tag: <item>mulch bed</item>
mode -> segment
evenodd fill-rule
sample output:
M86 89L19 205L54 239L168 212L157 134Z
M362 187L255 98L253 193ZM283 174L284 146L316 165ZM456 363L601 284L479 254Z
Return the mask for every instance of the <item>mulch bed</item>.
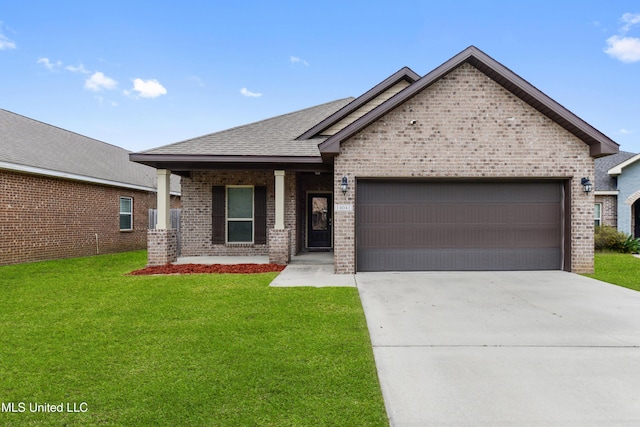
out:
M280 272L287 266L274 264L235 264L231 265L221 264L213 264L209 265L201 264L167 264L162 266L153 266L131 272L127 275L158 275L181 274L194 274L229 273L244 274L257 273Z

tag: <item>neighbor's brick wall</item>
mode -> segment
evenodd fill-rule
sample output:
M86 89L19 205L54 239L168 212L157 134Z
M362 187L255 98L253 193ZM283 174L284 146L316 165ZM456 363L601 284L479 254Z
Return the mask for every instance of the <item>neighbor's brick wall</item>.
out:
M27 174L0 171L0 265L73 257L142 249L147 247L148 208L155 207L155 194L146 192ZM119 232L119 196L133 197L134 211L134 231Z
M580 273L593 271L593 193L585 194L580 184L580 177L594 177L594 163L587 145L493 81L470 65L465 64L344 142L340 154L335 158L334 183L335 204L355 204L356 179L363 177L449 177L453 178L536 177L571 178L572 270ZM335 212L335 268L337 273L352 273L355 269L355 212ZM340 190L340 180L344 174L349 178L350 188L345 197ZM414 126L410 125L410 120L418 120Z
M183 177L181 181L182 188L181 239L181 256L249 255L256 255L269 256L269 230L274 228L275 220L275 179L273 171L216 171L212 172L192 172L189 177ZM212 186L244 185L267 186L267 245L241 244L228 244L216 245L212 244ZM285 172L285 229L296 230L295 173ZM291 232L291 255L295 255L295 233Z
M594 203L602 203L602 225L617 227L617 203L616 205L617 197L615 196L610 196L596 195L595 198Z

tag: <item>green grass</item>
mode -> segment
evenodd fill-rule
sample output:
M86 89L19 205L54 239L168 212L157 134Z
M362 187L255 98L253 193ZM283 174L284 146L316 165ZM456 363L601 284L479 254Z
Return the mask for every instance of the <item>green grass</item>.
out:
M630 254L610 253L595 253L595 274L587 274L585 276L621 286L638 291L640 291L640 258L637 258Z
M124 276L128 272L145 266L146 252L131 253L0 267L0 402L26 403L24 413L0 413L0 425L145 426L259 426L388 425L363 312L356 288L271 288L267 285L278 273L250 275ZM72 404L86 402L85 413L30 413L29 403Z

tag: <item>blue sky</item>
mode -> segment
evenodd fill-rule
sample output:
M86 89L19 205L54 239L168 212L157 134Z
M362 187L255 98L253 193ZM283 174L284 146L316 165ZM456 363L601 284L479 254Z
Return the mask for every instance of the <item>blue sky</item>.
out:
M136 1L0 0L0 108L135 151L140 151L346 97L358 96L405 65L422 76L470 45L478 47L617 142L622 150L640 152L640 5L637 1L477 1L435 2L406 0L402 2L334 0L314 1Z

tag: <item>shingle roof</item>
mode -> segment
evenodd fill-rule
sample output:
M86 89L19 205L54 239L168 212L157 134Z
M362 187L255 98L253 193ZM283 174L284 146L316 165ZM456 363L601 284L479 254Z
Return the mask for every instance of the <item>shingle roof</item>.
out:
M156 188L156 171L152 168L129 161L129 152L121 148L66 130L4 110L0 108L0 163L5 163L5 168L15 165L19 167L34 168L46 174L47 170L58 175L67 174L97 180L149 188ZM172 185L172 191L181 191L177 180Z
M609 175L608 171L612 168L637 155L634 153L624 151L620 151L619 153L608 156L595 159L595 191L613 191L617 190L617 182L616 178Z
M267 119L257 122L206 135L139 153L143 154L162 155L166 154L177 155L253 156L320 156L318 148L319 140L312 140L296 141L297 137L310 128L351 102L354 98L345 98L302 110Z

